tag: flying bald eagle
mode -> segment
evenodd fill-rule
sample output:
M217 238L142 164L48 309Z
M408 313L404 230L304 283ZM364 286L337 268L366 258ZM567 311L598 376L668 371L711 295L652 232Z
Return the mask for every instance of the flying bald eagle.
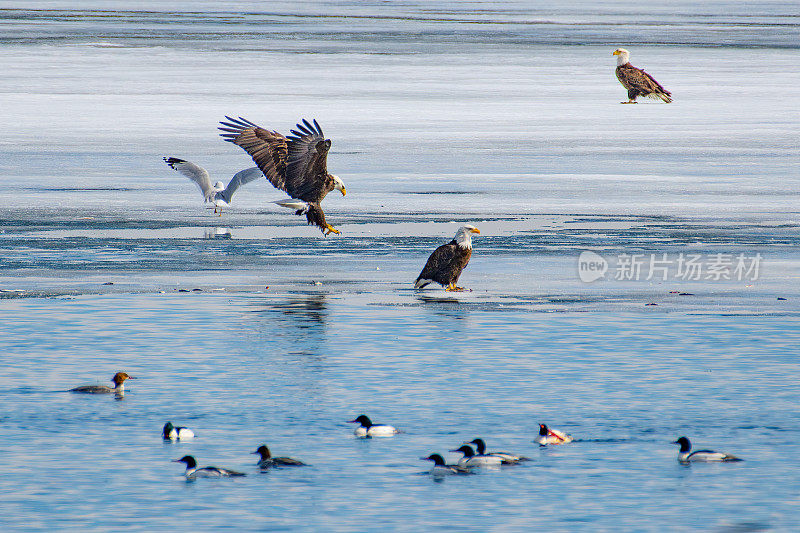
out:
M185 176L197 184L204 196L204 202L213 202L215 206L215 213L222 214L222 208L230 204L233 195L238 188L263 176L262 172L256 166L237 172L226 187L220 180L212 185L209 174L205 169L194 163L174 157L164 157L163 160L172 168Z
M288 138L275 131L269 131L241 117L237 119L226 116L227 122L219 122L223 127L217 128L227 133L220 134L225 140L241 147L250 155L273 186L288 193L291 199L274 202L279 205L296 210L297 215L305 214L308 222L319 227L325 235L341 232L326 222L320 203L331 190L338 190L346 196L346 189L339 177L327 172L327 156L332 141L325 139L321 129L315 119L311 125L305 118Z
M626 49L618 48L611 54L617 57L616 75L621 84L627 89L629 101L620 103L627 104L637 103L636 98L640 96L663 100L666 103L672 103L671 93L663 88L655 79L643 70L631 65L629 61L629 53Z
M425 266L415 282L415 289L420 289L433 282L439 283L448 291L463 291L464 289L456 286L457 280L469 261L472 253L472 247L471 234L481 234L478 229L470 225L460 227L452 241L439 247L430 255Z

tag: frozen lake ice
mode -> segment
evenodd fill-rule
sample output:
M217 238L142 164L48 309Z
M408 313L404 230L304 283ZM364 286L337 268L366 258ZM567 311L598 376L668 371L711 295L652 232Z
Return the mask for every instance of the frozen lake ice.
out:
M796 522L793 500L800 413L797 407L800 148L800 33L792 3L711 2L641 6L624 2L567 4L418 2L303 3L291 10L237 3L175 2L167 12L157 3L85 2L12 3L0 10L0 98L6 126L0 139L0 307L3 315L2 434L0 523L7 529L172 527L341 530L403 529L526 530L536 526L592 530L791 530ZM220 217L204 206L195 186L162 163L163 155L193 160L222 180L253 163L245 153L218 138L216 125L226 115L240 116L285 133L302 117L316 118L333 142L328 168L344 180L349 194L325 199L326 216L343 234L327 238L272 202L285 196L261 181L241 189ZM451 449L475 437L535 459L520 467L434 484L418 457ZM461 281L472 293L414 292L411 287L428 254L466 221L482 229ZM620 105L626 94L614 77L612 50L619 46L673 93L674 104ZM707 270L714 258L761 257L758 275L717 279L680 277L678 259L695 255ZM717 448L746 458L744 464L680 466L670 441L686 433L697 446ZM60 391L85 382L104 381L119 369L139 377L123 400L77 397ZM184 483L174 459L184 454L249 473L247 478ZM261 443L313 465L301 471L258 473L249 454ZM363 412L406 431L392 440L356 442L346 421ZM579 439L568 447L538 450L532 443L539 421L567 430ZM588 249L609 261L605 279L586 284L579 279L578 256ZM192 427L199 437L190 443L162 445L159 430L166 420ZM622 260L635 255L644 260L640 279L623 279ZM670 269L647 280L650 260L667 257Z

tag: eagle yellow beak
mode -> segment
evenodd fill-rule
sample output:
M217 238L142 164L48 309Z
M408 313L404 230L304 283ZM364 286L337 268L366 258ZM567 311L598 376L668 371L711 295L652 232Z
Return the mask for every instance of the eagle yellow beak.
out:
M347 188L343 187L342 186L341 191L342 196L346 196L346 189Z
M472 233L480 234L480 230L476 228L474 228L470 230Z
M618 50L614 50L616 51L612 52L613 57L614 56L619 55L619 51Z

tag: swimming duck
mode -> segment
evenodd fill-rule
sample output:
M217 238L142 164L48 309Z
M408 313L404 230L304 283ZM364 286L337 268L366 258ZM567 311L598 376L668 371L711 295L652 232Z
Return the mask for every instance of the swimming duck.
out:
M100 394L115 393L119 395L124 394L124 382L129 379L137 379L124 372L117 372L111 380L115 385L113 388L105 385L87 385L74 388L69 390L69 392L91 394Z
M446 465L443 457L439 454L434 453L426 457L421 457L420 460L426 460L433 461L434 465L431 471L431 474L436 476L447 475L452 475L473 474L468 468L456 465Z
M177 427L168 421L164 426L162 432L164 440L185 440L194 438L194 434L193 431L185 427Z
M542 446L549 444L555 445L569 443L573 441L573 437L558 430L549 428L544 424L539 424L539 434L535 440L538 443Z
M298 460L287 457L272 457L269 449L266 445L262 445L255 451L251 454L259 454L261 458L257 463L260 468L265 469L272 467L291 466L306 466L306 464Z
M477 451L477 456L492 456L499 457L503 464L515 464L524 461L529 461L530 459L526 457L506 452L486 452L486 445L482 438L477 438L463 445L474 444Z
M398 430L392 426L384 424L373 424L367 416L362 414L355 419L347 422L350 423L358 423L361 425L354 430L355 436L368 438L373 437L391 437L398 433Z
M465 444L454 450L449 450L452 452L459 452L463 454L463 457L459 460L457 464L462 467L474 467L497 466L501 465L503 461L500 457L485 455L477 455L471 446Z
M737 457L726 453L707 450L698 450L691 453L691 443L687 437L683 436L672 443L681 445L678 454L678 461L683 463L694 462L732 462L743 461L743 459Z
M186 455L180 459L173 460L173 462L182 462L186 464L186 470L184 475L188 479L194 479L198 477L237 477L244 476L247 474L228 469L211 466L197 468L197 463L194 457L190 455Z

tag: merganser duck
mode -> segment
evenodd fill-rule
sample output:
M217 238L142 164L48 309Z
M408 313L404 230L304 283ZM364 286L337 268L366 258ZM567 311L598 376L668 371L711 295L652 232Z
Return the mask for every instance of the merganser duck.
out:
M497 466L501 465L503 461L500 457L485 455L476 455L475 452L471 446L464 444L460 448L453 450L449 450L452 452L461 452L464 456L457 462L458 466L465 467L474 467Z
M259 454L261 458L257 464L260 468L265 469L275 466L275 467L288 466L306 466L306 464L298 460L287 457L272 457L269 448L265 445L261 445L257 450L250 453L255 454Z
M124 372L117 372L111 380L115 385L113 388L105 385L89 385L77 387L69 390L69 392L91 394L100 394L115 393L119 395L124 394L124 382L129 379L137 379Z
M211 466L197 468L197 463L194 457L190 455L186 455L180 459L173 460L172 462L182 462L186 464L186 470L184 474L187 479L194 479L198 477L237 477L244 476L247 474L228 469Z
M353 420L347 422L350 423L358 423L361 425L354 430L355 436L368 438L373 437L391 437L398 433L398 430L392 426L384 424L373 424L367 415L361 415Z
M678 454L678 461L683 463L694 462L732 462L743 461L743 459L737 457L726 453L707 450L698 450L691 453L691 443L687 437L683 436L672 443L681 445Z
M549 428L544 424L539 424L539 434L535 441L541 445L539 446L546 446L547 444L551 444L555 445L569 443L573 441L573 437L558 430Z
M427 457L421 457L420 460L426 460L433 461L434 465L431 471L431 474L436 476L447 475L455 475L470 474L474 473L467 468L456 465L446 465L443 457L439 454L432 454Z
M477 438L463 445L474 444L476 448L478 456L492 456L499 457L503 464L515 464L519 462L531 460L527 457L518 455L507 452L486 452L486 445L482 438Z
M164 440L185 440L194 438L194 434L193 431L185 427L177 427L168 421L164 426L162 432Z

